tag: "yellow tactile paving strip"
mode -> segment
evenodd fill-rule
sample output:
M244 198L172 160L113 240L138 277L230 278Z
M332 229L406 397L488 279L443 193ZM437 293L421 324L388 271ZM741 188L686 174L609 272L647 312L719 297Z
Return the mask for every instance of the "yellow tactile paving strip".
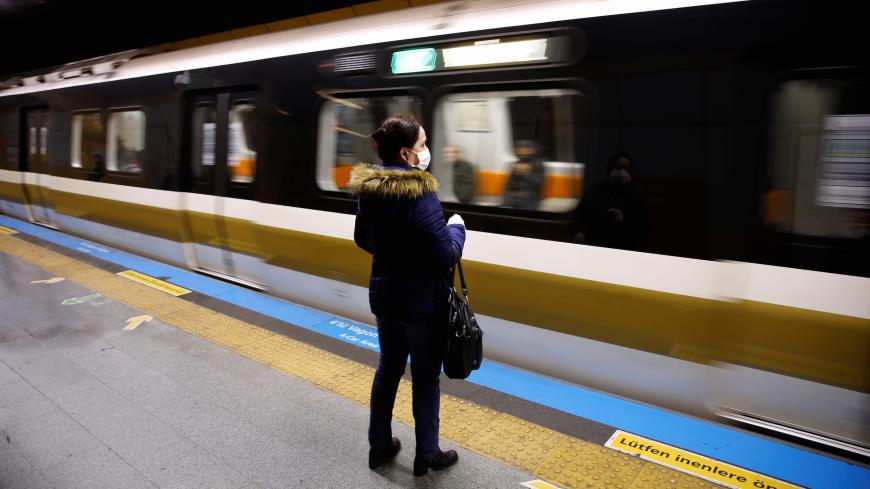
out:
M15 256L197 336L275 369L300 378L363 406L368 406L373 369L369 367L140 284L14 237L0 234L0 251ZM604 447L571 437L509 415L448 395L442 395L440 436L475 452L530 473L564 488L710 488L719 486ZM400 422L413 425L410 382L402 379L393 416Z

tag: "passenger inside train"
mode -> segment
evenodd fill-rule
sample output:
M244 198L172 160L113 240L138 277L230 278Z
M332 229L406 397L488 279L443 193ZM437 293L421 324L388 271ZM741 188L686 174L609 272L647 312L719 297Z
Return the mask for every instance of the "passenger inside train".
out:
M105 165L103 161L102 153L98 152L94 152L91 156L92 168L88 173L89 180L94 181L99 181L103 179L105 172Z
M444 151L444 155L445 161L453 166L453 189L458 202L467 204L473 202L476 190L475 166L471 163L464 159L461 148L457 145L446 145Z
M607 179L590 189L583 198L580 204L574 212L575 216L574 243L638 251L643 249L643 243L647 230L648 222L646 200L637 182L632 178L633 160L627 153L620 152L609 157Z
M518 159L512 165L511 173L505 186L503 205L507 207L530 210L536 210L541 197L544 180L544 168L542 160L538 155L538 146L536 142L529 140L520 140L515 143L514 151Z

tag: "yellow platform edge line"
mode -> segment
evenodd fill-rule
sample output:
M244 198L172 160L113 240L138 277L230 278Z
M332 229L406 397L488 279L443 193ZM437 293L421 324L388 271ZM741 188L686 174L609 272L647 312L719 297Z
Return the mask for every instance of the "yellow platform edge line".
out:
M138 310L168 324L274 369L299 378L320 388L363 406L369 406L370 380L375 372L372 368L171 295L142 283L130 280L14 237L0 234L0 251L24 260ZM528 421L449 395L441 395L441 437L481 455L532 474L560 488L591 488L642 489L666 486L701 488L720 486L621 452L565 435ZM401 379L394 410L394 419L410 426L414 423L411 407L411 382Z
M192 292L189 290L184 288L132 270L121 271L115 274L134 281L177 297Z

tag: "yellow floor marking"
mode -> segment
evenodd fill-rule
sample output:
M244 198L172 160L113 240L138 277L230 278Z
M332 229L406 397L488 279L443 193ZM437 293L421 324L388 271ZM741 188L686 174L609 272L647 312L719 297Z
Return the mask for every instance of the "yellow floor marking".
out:
M139 315L141 316L131 317L126 321L127 325L122 329L125 331L131 331L136 329L142 323L151 321L153 318L148 315Z
M506 414L499 414L496 418L486 425L474 436L469 439L464 445L468 448L481 453L486 453L491 457L513 466L532 473L552 454L563 441L567 440L567 436L557 432Z
M557 486L553 485L541 480L534 480L530 481L524 482L520 484L531 489L562 489Z
M800 489L800 486L793 485L786 482L732 465L620 430L614 433L605 445L606 446L674 469L736 489L768 488L785 489Z
M58 277L54 277L50 279L36 280L34 280L29 283L33 284L51 284L60 282L65 280L64 278Z
M110 273L19 239L0 235L0 251L20 258L103 295L124 303L145 314L275 369L297 377L363 406L368 406L374 369L367 366L173 296L135 281ZM626 454L571 437L503 413L448 395L441 396L441 436L477 453L529 472L562 488L641 489L654 486L640 484L639 475L664 470L669 483L658 487L693 488L720 487L700 479L691 477ZM413 426L411 408L411 382L401 379L394 411L394 419Z
M124 277L150 287L157 289L174 296L179 296L192 292L189 290L184 288L146 275L132 270L127 270L122 272L118 272L117 275Z
M16 234L19 232L17 230L3 226L0 226L0 234L11 235Z
M535 475L550 482L567 487L599 487L617 489L630 489L646 462L625 454L573 438L568 437L535 471ZM699 487L712 487L714 485L698 480L704 484Z

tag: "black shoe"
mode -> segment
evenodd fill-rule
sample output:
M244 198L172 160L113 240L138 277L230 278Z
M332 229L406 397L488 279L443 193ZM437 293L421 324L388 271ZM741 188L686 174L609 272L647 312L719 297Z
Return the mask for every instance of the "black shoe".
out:
M457 452L453 450L443 451L439 449L437 453L432 457L428 459L416 457L414 463L414 476L421 476L426 475L429 469L437 471L447 468L455 464L458 460L458 456Z
M392 441L392 446L384 449L370 448L369 455L369 468L373 470L377 468L389 460L396 456L396 454L401 450L401 444L399 439L393 436Z

